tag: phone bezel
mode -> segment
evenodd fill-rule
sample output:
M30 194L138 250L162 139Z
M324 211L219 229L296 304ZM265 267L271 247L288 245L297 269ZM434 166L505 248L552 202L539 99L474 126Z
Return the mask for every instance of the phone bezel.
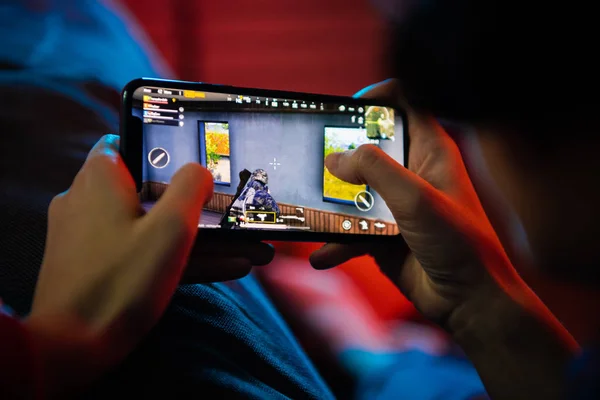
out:
M139 88L145 86L161 86L176 89L184 89L222 93L280 98L290 98L308 101L342 103L357 105L377 105L393 108L402 119L404 130L404 161L408 164L409 142L407 114L395 105L376 100L370 99L275 90L250 88L193 82L148 78L140 78L127 83L122 92L120 116L120 153L135 182L137 191L141 191L142 183L142 124L140 119L133 116L132 111L133 93ZM347 234L341 233L263 230L227 230L223 229L199 228L198 235L218 240L257 240L348 243L394 241L398 239L398 235Z

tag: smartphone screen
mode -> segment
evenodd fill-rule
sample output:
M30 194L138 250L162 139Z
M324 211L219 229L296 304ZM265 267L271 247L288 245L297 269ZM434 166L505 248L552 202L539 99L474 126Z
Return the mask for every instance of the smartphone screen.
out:
M245 94L187 90L166 87L145 86L136 88L132 97L132 114L142 120L142 172L141 200L145 209L149 210L167 188L175 172L186 163L199 162L211 172L214 182L214 197L204 208L198 227L204 229L294 231L365 235L398 235L398 229L391 213L380 196L368 186L349 184L333 176L324 166L324 158L331 153L351 150L368 143L376 145L401 164L405 163L405 128L402 116L394 108L358 102L352 99L321 102L315 95L309 100L304 96L285 98L250 95L246 88Z

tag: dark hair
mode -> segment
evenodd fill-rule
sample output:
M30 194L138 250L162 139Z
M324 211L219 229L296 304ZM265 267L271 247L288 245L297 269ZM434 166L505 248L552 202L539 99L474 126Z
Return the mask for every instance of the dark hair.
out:
M489 122L520 126L538 126L542 123L564 124L576 118L581 124L583 118L592 121L600 103L599 78L600 71L599 40L600 27L595 10L594 2L575 0L567 2L554 2L502 0L419 0L402 23L396 24L392 52L394 75L399 78L402 91L408 103L415 108L430 112L441 118L474 122Z

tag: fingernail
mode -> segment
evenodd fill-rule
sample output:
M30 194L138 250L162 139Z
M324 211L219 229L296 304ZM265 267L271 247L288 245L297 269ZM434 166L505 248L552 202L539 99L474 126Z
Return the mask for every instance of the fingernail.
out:
M103 137L105 138L104 143L105 146L110 149L117 152L119 151L120 141L120 136L113 134L108 134Z

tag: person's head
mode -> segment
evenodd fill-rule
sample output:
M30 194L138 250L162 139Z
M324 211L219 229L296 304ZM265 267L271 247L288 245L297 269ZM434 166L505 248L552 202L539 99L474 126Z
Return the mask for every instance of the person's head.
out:
M267 186L268 183L268 176L265 170L261 169L257 169L252 173L251 178L252 180L260 182Z
M594 248L600 237L600 155L600 128L598 122L600 58L596 52L600 31L592 1L549 2L502 0L432 0L412 1L404 0L401 14L395 14L393 47L390 52L394 77L399 79L402 96L412 108L473 127L494 178L518 213L527 232L534 255L542 268L563 276L600 283L600 253Z

